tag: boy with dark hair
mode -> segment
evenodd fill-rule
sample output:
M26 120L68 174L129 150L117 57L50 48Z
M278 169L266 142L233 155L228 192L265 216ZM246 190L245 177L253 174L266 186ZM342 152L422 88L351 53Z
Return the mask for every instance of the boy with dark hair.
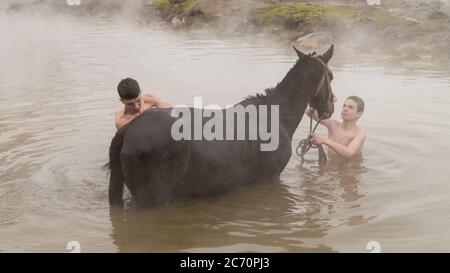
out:
M124 108L117 112L115 116L115 124L117 129L119 129L143 112L153 107L160 108L167 108L172 107L171 105L162 101L154 95L147 93L142 94L138 83L135 79L127 78L120 81L117 88L120 97L120 101L124 104Z

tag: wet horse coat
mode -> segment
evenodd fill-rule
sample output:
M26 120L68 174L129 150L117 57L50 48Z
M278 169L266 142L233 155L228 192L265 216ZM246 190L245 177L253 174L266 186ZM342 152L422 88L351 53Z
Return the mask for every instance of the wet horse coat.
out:
M288 163L292 153L291 140L309 102L317 110L322 118L329 118L333 111L333 106L330 82L331 72L326 65L332 56L333 46L321 56L306 55L296 50L299 58L284 78L274 88L266 90L265 94L251 96L236 105L256 105L279 106L279 146L273 151L261 151L262 139L252 140L174 140L170 132L176 118L171 116L172 109L149 109L118 130L110 145L110 164L111 172L109 190L109 201L111 205L123 205L123 188L124 182L138 205L143 207L160 205L178 197L204 196L223 193L245 184L274 180L278 177ZM247 120L246 127L247 132L249 122L257 122L253 120ZM202 118L203 126L209 118ZM197 110L190 108L191 113Z

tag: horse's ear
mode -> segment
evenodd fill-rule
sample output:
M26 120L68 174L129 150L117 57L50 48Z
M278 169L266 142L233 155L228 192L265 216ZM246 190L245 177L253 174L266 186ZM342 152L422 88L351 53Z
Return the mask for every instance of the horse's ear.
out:
M333 55L334 48L334 44L332 44L328 50L323 54L319 57L326 65L332 57Z
M294 46L293 47L299 58L300 59L304 57L305 56L307 55L305 54L300 51Z

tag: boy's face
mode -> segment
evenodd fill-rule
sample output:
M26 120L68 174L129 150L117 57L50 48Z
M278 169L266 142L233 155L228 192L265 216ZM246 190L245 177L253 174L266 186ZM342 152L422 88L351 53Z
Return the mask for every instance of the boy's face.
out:
M359 119L362 114L362 112L358 112L357 103L354 101L350 99L348 99L344 102L341 113L341 118L344 120L348 120L348 121L352 120L356 120Z
M141 96L140 94L137 98L128 100L121 99L121 101L125 106L125 108L129 111L140 111L142 104Z

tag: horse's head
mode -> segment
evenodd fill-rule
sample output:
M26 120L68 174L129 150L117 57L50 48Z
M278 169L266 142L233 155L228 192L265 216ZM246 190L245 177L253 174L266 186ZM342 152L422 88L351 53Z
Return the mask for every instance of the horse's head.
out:
M315 53L309 54L305 54L293 47L299 57L299 62L305 62L309 71L308 76L311 77L313 93L309 101L311 107L317 110L320 119L326 119L330 118L334 111L334 96L331 87L331 82L333 78L333 74L327 65L333 54L334 46L332 45L324 54L320 55Z

